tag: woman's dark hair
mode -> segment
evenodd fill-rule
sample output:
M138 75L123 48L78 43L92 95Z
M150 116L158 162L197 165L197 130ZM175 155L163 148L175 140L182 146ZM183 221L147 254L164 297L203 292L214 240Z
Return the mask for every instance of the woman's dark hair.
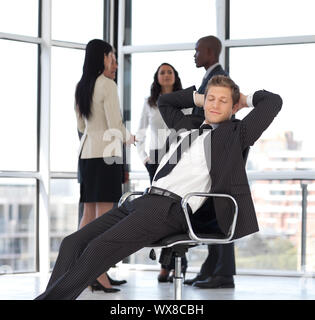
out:
M91 115L91 109L90 107L94 90L95 82L98 76L104 72L104 54L107 55L113 50L112 46L106 42L98 39L94 39L89 41L86 47L85 58L83 68L83 73L81 78L76 87L75 94L75 101L81 115L87 118Z
M164 65L170 66L173 70L175 75L175 81L173 87L173 91L177 91L182 89L182 85L177 71L173 66L168 63L162 63L158 68L154 75L154 80L151 86L151 93L149 99L148 97L148 102L151 107L155 107L159 96L161 93L161 86L158 81L158 73L160 68Z

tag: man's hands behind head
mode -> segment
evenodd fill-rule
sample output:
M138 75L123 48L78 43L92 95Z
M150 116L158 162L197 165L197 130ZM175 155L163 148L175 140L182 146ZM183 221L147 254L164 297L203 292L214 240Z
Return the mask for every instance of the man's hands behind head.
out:
M237 113L237 112L243 108L248 107L247 102L247 96L243 95L245 94L240 93L240 98L238 103L236 103L233 107L233 114Z

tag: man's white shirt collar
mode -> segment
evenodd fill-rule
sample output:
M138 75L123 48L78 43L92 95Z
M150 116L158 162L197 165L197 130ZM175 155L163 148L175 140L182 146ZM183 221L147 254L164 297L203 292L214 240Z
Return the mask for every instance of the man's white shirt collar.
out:
M211 127L212 125L213 130L217 128L219 125L218 123L210 123ZM208 124L204 121L201 125L200 127L205 124Z

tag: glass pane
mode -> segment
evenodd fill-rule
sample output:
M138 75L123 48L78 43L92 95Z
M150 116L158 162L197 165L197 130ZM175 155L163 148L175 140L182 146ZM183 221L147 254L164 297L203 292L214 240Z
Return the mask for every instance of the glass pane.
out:
M314 273L315 271L315 181L302 181L307 184L307 214L306 227L307 225L306 232L306 271Z
M301 202L302 199L300 181L256 181L251 184L251 189L257 215L260 231L257 233L235 242L236 248L236 254L237 268L242 269L288 270L295 271L301 271L301 261L300 257L301 253L301 215L302 211Z
M202 80L206 70L202 68L197 69L195 66L193 57L195 52L191 50L186 51L157 52L151 53L138 53L132 55L131 66L131 132L135 134L138 128L142 110L145 99L150 95L150 88L153 81L153 76L160 64L165 62L170 63L178 72L184 89L195 84L197 89L201 84ZM138 155L136 148L131 148L131 171L143 171L145 168ZM149 146L150 137L148 136L146 145ZM149 129L146 133L149 134Z
M59 251L59 247L61 242L64 237L72 233L78 229L78 213L79 191L79 185L75 179L51 179L51 186L50 209L50 266L53 267Z
M100 0L69 0L65 1L61 0L52 0L52 38L56 40L71 41L71 42L86 43L90 40L96 38L103 39L103 31L104 1Z
M315 152L313 139L315 131L313 121L315 114L315 103L313 97L313 75L315 71L315 65L312 61L315 54L315 44L310 44L306 45L295 45L237 48L230 49L230 76L240 85L241 91L245 94L252 93L257 90L264 89L280 94L283 100L283 106L282 110L251 150L248 159L248 169L261 170L302 170L315 168ZM291 61L295 61L296 57L303 57L295 67ZM242 118L245 113L239 112L236 117Z
M35 272L35 243L36 239L35 230L36 202L36 183L35 179L13 179L1 178L0 181L0 274L4 273L25 272Z
M315 32L315 24L314 20L315 2L307 0L276 0L239 0L237 1L230 1L230 38L233 39L271 37L306 35L313 35Z
M0 127L0 148L1 152L0 163L0 170L25 170L36 171L37 129L37 45L5 40L0 40L0 47L1 56L0 63L1 112Z
M54 47L52 49L52 72L51 101L51 171L76 171L77 169L79 140L77 130L76 118L74 108L74 94L76 85L82 74L83 61L85 52L82 50Z
M200 0L196 1L186 0L158 0L136 0L131 2L131 45L137 45L156 44L196 42L200 38L206 35L212 34L216 35L216 13L215 0Z
M38 36L38 15L39 17L38 8L38 0L0 0L0 32L3 32L17 34L21 34L31 36Z

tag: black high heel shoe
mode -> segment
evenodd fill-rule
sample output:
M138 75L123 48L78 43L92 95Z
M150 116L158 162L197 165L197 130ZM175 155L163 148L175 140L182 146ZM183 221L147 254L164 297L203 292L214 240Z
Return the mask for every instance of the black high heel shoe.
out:
M181 268L181 272L183 275L183 280L185 280L186 271L187 269L187 265L183 265ZM173 280L175 276L175 272L173 269L172 272L170 276L168 277L168 281L172 283L173 283Z
M92 292L96 291L100 291L100 290L106 293L114 293L120 291L120 289L116 288L107 288L102 285L98 280L94 280L96 281L91 285L91 288Z
M113 279L106 273L107 276L111 285L117 286L127 283L127 281L125 280L117 280Z

